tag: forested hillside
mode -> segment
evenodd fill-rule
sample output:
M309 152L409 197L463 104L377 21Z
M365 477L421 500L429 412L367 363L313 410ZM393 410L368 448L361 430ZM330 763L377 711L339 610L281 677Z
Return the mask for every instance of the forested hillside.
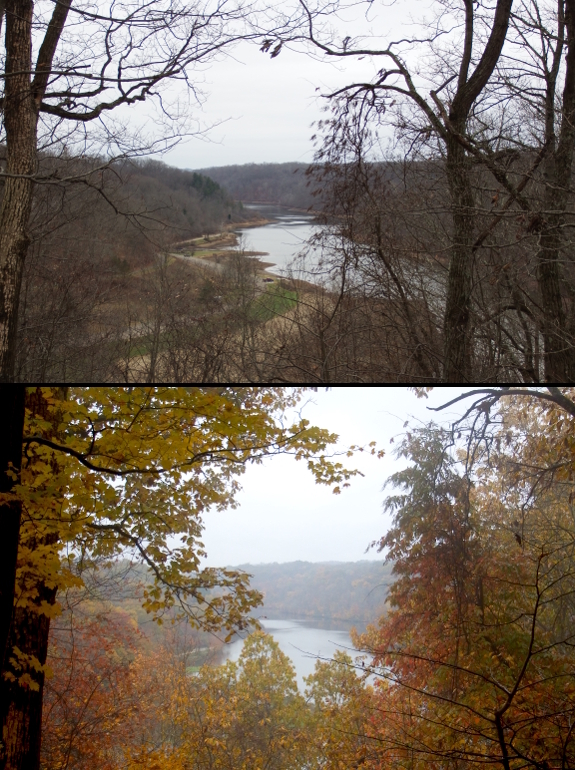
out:
M313 205L318 209L318 198L312 194L314 189L306 175L307 165L298 163L258 164L251 164L226 166L201 169L201 173L210 177L226 188L235 199L244 202L275 203L298 208L308 208Z
M225 275L215 275L220 286L209 284L210 264L203 270L165 256L179 242L227 230L239 222L258 217L241 206L218 183L202 174L175 169L156 161L124 161L108 165L97 158L57 158L45 155L40 162L46 176L86 177L87 184L38 186L34 195L32 218L32 241L25 266L20 296L15 374L19 381L116 381L139 377L151 382L156 378L155 351L164 344L171 327L171 340L180 347L199 331L198 319L210 314L209 296L225 295ZM203 341L209 341L217 324L209 318L210 330L200 334ZM133 361L144 356L144 369L132 374ZM204 377L197 368L194 375L184 375L180 362L180 376ZM207 351L193 351L200 361Z
M175 231L167 233L170 238L177 232L182 238L202 235L219 231L225 222L236 222L243 221L250 216L226 189L209 176L172 167L158 161L148 160L139 162L127 162L121 165L120 170L123 180L122 195L125 201L131 203L134 209L145 214L152 212L162 225Z
M159 244L219 231L225 223L243 221L251 216L214 180L204 175L175 168L154 160L127 160L108 163L99 157L57 157L45 155L38 161L45 176L86 178L86 184L76 185L40 186L36 188L33 206L33 243L48 259L56 249L71 251L69 262L76 262L76 248L83 256L87 252L106 269L108 260L121 257L138 266L152 254Z
M392 579L390 567L379 562L368 561L316 563L297 561L297 562L248 565L237 567L252 575L250 584L264 595L263 613L269 617L278 618L335 619L361 623L370 621L384 612L388 588Z

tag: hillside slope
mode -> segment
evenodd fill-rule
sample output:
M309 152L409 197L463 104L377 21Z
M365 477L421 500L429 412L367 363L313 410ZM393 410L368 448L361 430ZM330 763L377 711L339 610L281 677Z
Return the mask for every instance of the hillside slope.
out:
M249 583L264 594L264 606L257 614L264 614L271 618L333 619L362 623L372 622L385 612L385 604L388 587L392 581L391 566L372 561L315 563L296 561L297 562L250 565L245 564L238 567L253 576Z
M299 163L282 163L280 164L251 164L217 167L199 170L201 174L205 174L224 187L235 200L246 202L271 203L306 209L314 205L317 209L317 199L312 195L313 187L305 173L308 165Z

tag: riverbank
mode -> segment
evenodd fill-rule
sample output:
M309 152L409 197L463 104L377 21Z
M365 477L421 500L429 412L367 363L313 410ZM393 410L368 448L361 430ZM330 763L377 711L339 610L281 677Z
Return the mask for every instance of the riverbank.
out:
M253 259L260 280L267 284L274 283L290 274L293 260L305 246L319 226L313 220L315 212L297 208L289 208L253 202L245 206L265 206L265 210L255 210L256 217L241 223L227 223L221 232L202 236L175 243L170 250L171 255L194 263L212 267L222 265L232 255L240 254L244 257ZM313 285L302 276L298 282L302 288Z
M223 272L232 258L240 257L251 261L259 284L262 290L286 281L286 276L282 274L282 268L287 268L309 235L309 228L314 226L307 221L310 212L298 209L272 208L268 215L238 223L226 225L223 231L174 243L169 252L170 257L180 260L189 264ZM311 290L314 284L302 278L298 279L289 278L290 287L297 291ZM303 236L293 243L286 243L291 230L301 230L302 224L304 228ZM243 248L244 234L249 247ZM291 221L296 213L297 224ZM256 248L251 244L255 240ZM249 228L252 232L245 234Z
M230 259L237 256L250 261L256 269L258 282L266 286L277 281L265 272L267 268L275 266L274 262L262 260L261 257L268 256L268 252L240 249L240 236L234 231L226 231L221 233L203 236L174 244L176 248L169 252L169 256L191 264L217 270L221 272L225 269ZM255 224L250 222L250 226L263 226L272 220L263 220Z

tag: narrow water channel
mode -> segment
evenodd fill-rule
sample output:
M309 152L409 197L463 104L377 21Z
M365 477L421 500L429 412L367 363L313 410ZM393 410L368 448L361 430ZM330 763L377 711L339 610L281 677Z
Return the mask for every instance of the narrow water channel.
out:
M285 275L289 265L306 246L307 241L320 230L320 226L314 223L314 215L271 204L244 204L246 208L256 210L268 219L272 219L272 223L257 227L244 228L237 231L242 237L242 248L248 251L266 252L270 257L261 257L263 261L274 262L273 266L267 268L267 272L277 275ZM310 258L313 262L313 253Z

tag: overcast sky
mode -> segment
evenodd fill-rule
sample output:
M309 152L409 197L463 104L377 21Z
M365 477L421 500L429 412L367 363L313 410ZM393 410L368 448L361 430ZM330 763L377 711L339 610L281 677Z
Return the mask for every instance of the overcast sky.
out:
M233 164L297 161L307 163L313 159L314 148L311 138L316 129L311 125L326 116L323 110L326 102L320 95L349 83L370 79L383 64L368 58L319 61L301 51L285 49L273 59L259 51L259 42L245 42L237 46L231 54L197 72L195 82L206 97L203 108L193 110L201 124L215 126L202 138L192 138L181 143L163 158L169 164L184 168L196 169ZM414 30L409 9L416 9L418 15L426 14L432 0L381 0L377 3L358 3L340 19L329 18L337 27L340 41L344 36L370 35L372 45L376 44L375 34L384 34L390 38L412 34Z
M313 561L352 561L383 558L373 549L365 553L370 542L382 537L390 523L382 513L383 485L387 477L405 465L394 459L391 437L398 443L407 420L413 425L426 423L432 420L446 422L462 411L448 410L440 415L427 410L427 406L440 406L466 389L460 388L435 388L427 400L419 399L405 387L371 387L361 388L336 387L311 394L302 414L312 423L339 434L342 447L352 444L366 444L374 440L387 453L383 460L361 455L347 462L360 469L366 476L353 479L350 487L335 497L327 487L316 485L304 464L287 457L270 458L263 465L250 467L241 479L243 490L238 496L239 508L221 513L215 511L206 517L205 543L208 554L207 565L217 566L302 560Z

